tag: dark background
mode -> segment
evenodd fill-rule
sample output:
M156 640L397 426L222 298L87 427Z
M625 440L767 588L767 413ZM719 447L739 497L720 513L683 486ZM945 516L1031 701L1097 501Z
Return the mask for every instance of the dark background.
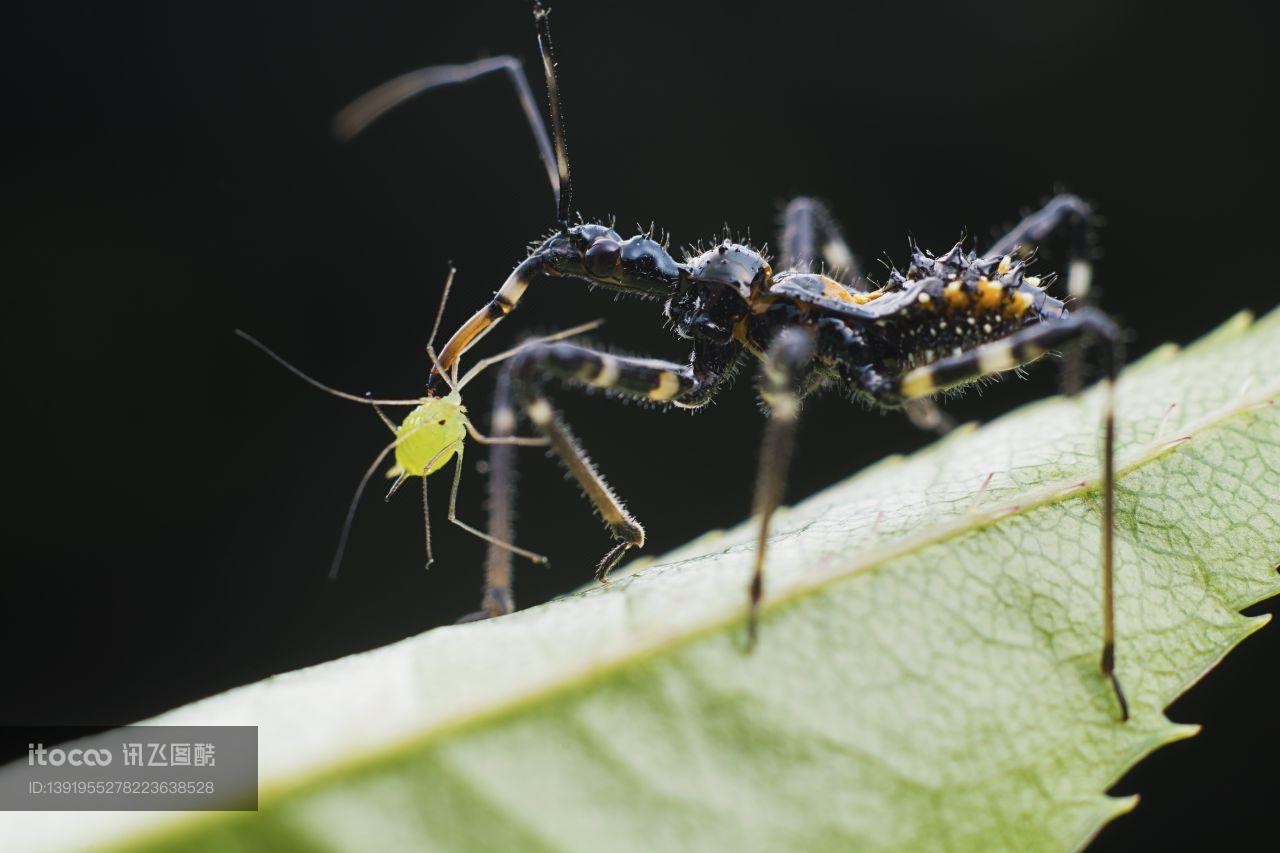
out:
M233 327L250 329L309 372L344 389L413 396L428 369L421 351L448 260L461 269L446 329L474 310L553 221L550 191L513 95L499 78L427 96L342 147L327 135L330 115L365 89L412 67L514 51L538 74L527 5L514 2L22 5L8 14L4 276L7 460L5 569L5 723L122 724L258 678L381 645L448 622L477 606L483 545L436 517L437 566L423 573L417 497L365 504L339 582L324 578L352 487L387 436L371 413L313 392L232 337ZM799 192L828 198L861 256L904 259L908 233L940 252L966 232L982 241L1062 185L1093 200L1106 218L1097 278L1104 303L1130 329L1133 356L1167 340L1188 342L1243 308L1262 312L1277 304L1270 254L1274 189L1271 20L1242 2L1183 10L1161 3L601 3L561 1L554 17L580 209L589 217L661 224L679 245L716 236L723 227L770 242L782 203ZM1240 784L1254 767L1274 767L1280 756L1273 734L1280 628L1255 636L1170 713L1207 726L1200 738L1159 751L1116 788L1145 797L1137 812L1103 832L1101 847L1174 839L1189 844L1273 824L1274 789ZM649 529L652 554L747 516L760 422L748 381L694 418L560 395L592 454ZM518 565L517 596L527 606L585 582L608 537L552 464L526 451L524 489L519 540L552 556L551 571ZM889 453L909 451L930 441L898 418L865 413L832 396L809 407L789 495L799 499ZM605 316L601 339L628 350L680 358L681 345L663 330L657 308L550 282L536 290L491 342ZM987 418L1055 389L1054 371L1040 368L1028 383L1009 382L950 406L960 418ZM461 498L462 517L483 524L482 452L473 447ZM480 382L469 399L484 419L489 383Z

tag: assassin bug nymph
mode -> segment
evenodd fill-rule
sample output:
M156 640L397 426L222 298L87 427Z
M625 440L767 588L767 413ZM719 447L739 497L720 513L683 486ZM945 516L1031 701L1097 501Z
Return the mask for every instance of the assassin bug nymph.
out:
M801 198L787 206L776 267L754 247L729 240L680 262L648 234L623 239L611 226L572 221L569 160L547 10L535 0L533 9L548 95L551 135L547 132L518 59L505 56L411 72L379 86L338 113L334 131L349 138L395 105L423 91L502 70L513 83L551 181L556 200L557 230L520 262L492 298L454 333L441 351L433 382L516 305L535 278L569 279L662 302L665 321L693 347L687 364L609 354L570 343L543 343L523 348L507 367L513 395L602 516L616 543L597 564L596 577L602 581L626 552L644 546L645 532L606 484L545 394L547 383L607 389L612 395L690 409L703 406L728 384L744 354L761 361L759 390L770 416L765 430L754 504L760 528L749 592L748 643L754 644L771 516L782 499L802 399L821 387L834 387L877 408L892 409L1025 365L1054 350L1099 344L1106 391L1103 439L1101 538L1102 624L1101 673L1112 685L1122 720L1128 717L1127 703L1114 669L1113 552L1113 386L1121 355L1117 327L1103 312L1088 306L1072 311L1045 290L1050 281L1025 274L1025 257L1054 232L1066 229L1071 243L1067 285L1069 297L1086 298L1091 278L1089 206L1075 196L1058 195L979 255L957 245L938 258L915 248L908 266L877 287L864 279L834 220L820 202ZM812 271L818 260L825 261L827 274Z
M454 459L455 465L448 506L448 520L469 533L488 542L490 546L525 557L537 563L547 563L546 558L470 526L456 516L456 505L463 464L464 447L467 436L484 445L547 446L548 440L542 437L517 437L504 430L501 436L485 436L473 425L462 402L462 390L483 371L518 354L523 347L550 343L590 331L600 325L597 321L524 342L519 346L479 361L459 378L457 359L446 368L439 363L433 346L456 271L450 268L425 352L448 384L448 393L439 396L429 391L424 397L413 399L381 399L339 391L309 376L248 333L237 329L235 333L302 380L334 397L370 406L396 438L377 454L361 479L349 505L330 570L330 578L337 577L357 507L369 481L388 456L394 454L395 463L386 473L393 482L385 498L389 501L410 477L422 477L425 552L427 568L433 563L427 478ZM391 420L382 410L383 405L413 407L399 424Z

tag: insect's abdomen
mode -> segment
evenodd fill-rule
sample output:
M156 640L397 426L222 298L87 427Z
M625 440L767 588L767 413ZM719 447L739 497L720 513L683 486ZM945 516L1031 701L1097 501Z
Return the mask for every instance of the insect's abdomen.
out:
M396 435L400 442L396 447L395 453L398 466L412 476L427 476L444 466L461 448L466 433L460 406L447 397L427 400L409 413L398 428Z
M1039 279L1023 275L1023 262L1007 257L984 259L961 253L959 247L936 259L917 251L906 276L894 272L891 286L910 297L879 326L880 335L893 342L888 348L901 368L912 368L955 356L981 345L1003 339L1018 328L1045 319L1055 319L1063 314L1062 303L1044 293Z

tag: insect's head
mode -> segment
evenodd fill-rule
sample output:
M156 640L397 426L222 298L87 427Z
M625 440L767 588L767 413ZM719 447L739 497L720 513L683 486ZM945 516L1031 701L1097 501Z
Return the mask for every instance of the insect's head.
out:
M753 248L726 240L719 245L689 260L685 266L679 290L667 303L666 312L677 333L683 337L726 344L733 336L736 325L748 312L752 296L762 288L771 274L770 266L764 257Z
M672 293L680 279L681 268L659 242L645 235L637 235L623 240L614 229L598 224L587 223L574 226L549 238L534 253L543 259L543 270L550 274L582 278L603 286L623 288L632 293L639 291L655 297L666 297Z

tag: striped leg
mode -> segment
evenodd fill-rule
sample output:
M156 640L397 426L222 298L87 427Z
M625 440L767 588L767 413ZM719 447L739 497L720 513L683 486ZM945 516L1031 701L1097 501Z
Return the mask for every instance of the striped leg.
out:
M793 452L801 402L814 348L813 336L801 328L788 328L779 333L768 349L761 371L760 394L769 409L770 417L765 430L760 455L753 513L759 520L754 566L749 591L747 647L753 650L758 636L758 616L763 593L764 568L770 524L773 515L783 498Z
M908 418L916 428L939 435L947 435L956 425L955 419L946 413L934 400L927 398L917 398L905 402L903 408Z
M1102 579L1102 648L1099 670L1111 683L1119 705L1122 720L1128 720L1128 704L1114 668L1114 443L1114 382L1121 358L1121 343L1117 327L1106 315L1094 308L1087 308L1058 320L1023 329L1004 340L983 345L963 354L912 370L895 383L886 383L885 389L898 400L922 397L950 387L1017 367L1060 347L1078 348L1089 342L1099 342L1103 356L1106 396L1102 480L1103 506L1101 523Z
M1026 255L1060 228L1067 228L1069 244L1066 289L1074 307L1081 308L1092 304L1091 294L1093 273L1090 255L1092 236L1091 220L1093 213L1091 206L1080 197L1070 194L1059 194L1048 201L1042 208L1026 217L985 252L984 257L1017 253ZM1064 393L1076 394L1082 386L1083 367L1079 350L1074 350L1066 356L1062 371Z
M856 283L860 277L859 265L844 239L838 225L823 203L812 198L798 197L788 204L783 215L783 228L780 240L779 270L811 272L813 264L821 257L827 266L831 276L845 284Z
M654 359L616 356L569 343L550 343L526 347L507 366L523 407L534 426L548 438L552 450L582 489L604 521L616 543L598 563L595 575L601 582L629 550L644 547L645 530L628 511L590 461L582 447L542 390L547 380L554 378L565 384L605 389L616 396L693 408L705 404L730 375L738 354L736 346L695 355L689 366Z
M514 504L516 493L516 471L515 447L507 442L491 445L488 460L488 535L494 540L514 542ZM485 584L480 610L462 618L460 622L474 621L508 614L515 611L513 588L513 552L490 541L487 551L485 565ZM495 385L490 427L491 437L503 438L515 435L517 421L509 372L499 372Z

